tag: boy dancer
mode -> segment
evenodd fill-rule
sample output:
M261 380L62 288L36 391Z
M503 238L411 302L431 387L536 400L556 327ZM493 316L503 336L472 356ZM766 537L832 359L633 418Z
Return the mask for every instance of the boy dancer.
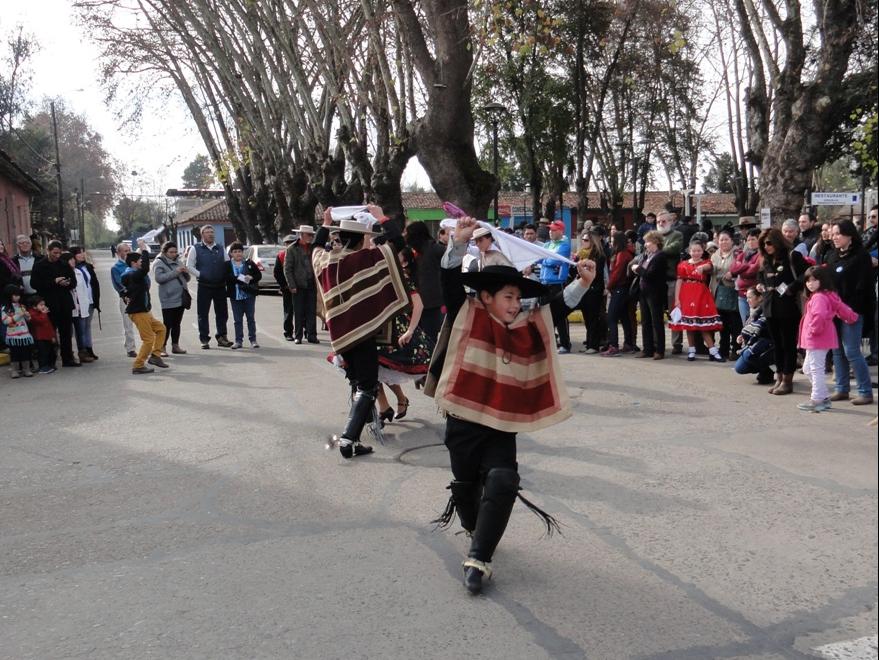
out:
M169 368L160 355L165 341L166 329L163 323L152 316L151 311L149 269L149 257L147 252L142 253L132 252L126 256L127 269L120 279L124 289L124 297L126 301L126 312L139 333L142 343L132 368L132 374L145 374L154 372L153 368L145 366L147 361L152 365L162 368Z
M481 592L483 577L491 577L490 561L506 527L519 487L516 454L516 434L520 431L535 431L570 417L565 387L558 369L547 287L527 278L510 266L489 266L476 273L461 273L461 267L468 243L478 225L471 217L460 218L442 263L443 292L451 329L442 337L448 341L435 350L426 394L434 394L447 419L445 443L449 451L453 478L449 503L437 524L448 526L456 511L463 527L472 538L467 559L463 562L465 587L473 594ZM573 309L595 278L595 264L583 259L578 264L579 278L555 295ZM543 517L550 533L558 526L554 519L520 496L527 506ZM522 311L521 298L542 298L544 306ZM464 284L477 291L474 299L466 296Z

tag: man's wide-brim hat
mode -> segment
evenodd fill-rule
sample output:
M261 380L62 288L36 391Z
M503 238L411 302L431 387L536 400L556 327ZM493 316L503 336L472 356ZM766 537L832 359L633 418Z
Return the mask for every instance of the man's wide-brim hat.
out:
M744 216L739 218L738 227L756 227L756 219L752 216Z
M373 225L369 225L355 220L340 220L338 227L338 231L342 232L357 233L368 235L373 235L381 232L379 223Z
M473 233L473 238L474 240L482 237L491 235L491 230L485 227L478 227Z
M297 231L299 234L306 233L310 234L314 234L315 232L314 228L310 225L305 225L303 224L298 227Z
M482 271L463 273L462 278L464 284L472 289L480 290L493 285L513 285L520 288L522 298L534 298L548 294L548 289L543 284L525 277L515 268L511 266L495 265L486 266Z

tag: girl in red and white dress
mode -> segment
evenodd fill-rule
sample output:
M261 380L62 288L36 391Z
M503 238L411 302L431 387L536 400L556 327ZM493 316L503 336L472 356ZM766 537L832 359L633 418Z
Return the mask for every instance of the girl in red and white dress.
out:
M701 332L705 345L709 348L709 360L716 362L725 362L713 340L713 332L721 330L723 325L708 285L713 267L705 252L704 244L698 239L693 239L689 245L690 259L680 262L677 268L677 278L675 286L675 306L669 328L673 331L686 331L688 344L688 361L694 361L696 356L695 333Z

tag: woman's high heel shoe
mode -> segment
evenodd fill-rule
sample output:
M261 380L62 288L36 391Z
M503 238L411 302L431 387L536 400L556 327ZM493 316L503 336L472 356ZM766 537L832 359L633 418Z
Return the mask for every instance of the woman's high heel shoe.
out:
M387 409L379 413L379 418L382 422L387 421L392 421L394 418L394 412L393 408L389 407Z
M399 420L405 417L407 413L409 405L409 400L407 399L402 402L398 402L397 412L393 419Z

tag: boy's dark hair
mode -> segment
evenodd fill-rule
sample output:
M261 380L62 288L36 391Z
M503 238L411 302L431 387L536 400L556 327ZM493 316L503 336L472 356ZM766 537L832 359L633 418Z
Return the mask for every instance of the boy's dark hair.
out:
M656 215L654 212L648 212L645 216L645 220L652 217L655 220L657 216Z
M29 307L34 308L41 302L45 302L44 298L37 295L29 297Z
M132 251L126 257L125 262L127 266L131 266L135 263L139 262L142 257L140 253Z
M537 227L532 223L528 223L523 225L523 231L528 230L532 230L536 232L537 231Z
M759 238L761 233L761 229L755 228L748 230L746 234L747 237L755 237Z
M823 266L811 266L806 271L804 275L804 282L811 278L816 280L821 284L819 291L835 291L836 287L832 272L827 268ZM806 287L806 294L809 298L812 294Z
M230 244L228 248L228 252L230 253L234 250L239 250L243 251L244 247L242 243L238 241L235 241Z
M516 286L516 285L509 282L493 282L481 285L477 288L477 295L483 291L487 293L492 296L496 295L500 290L509 285Z
M359 232L339 231L339 238L345 248L351 249L363 243L365 234Z
M63 250L63 245L61 241L57 240L51 240L47 245L47 251L49 251L57 248Z

